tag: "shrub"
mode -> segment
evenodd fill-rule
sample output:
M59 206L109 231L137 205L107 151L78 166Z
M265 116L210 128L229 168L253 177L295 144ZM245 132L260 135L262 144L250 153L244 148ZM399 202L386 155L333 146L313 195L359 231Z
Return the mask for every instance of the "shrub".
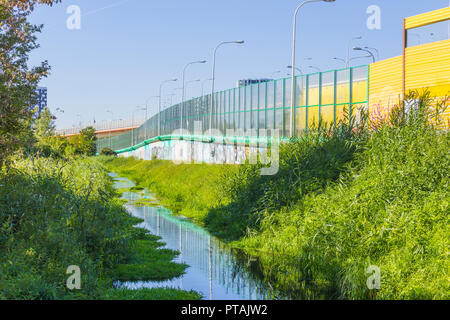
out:
M99 155L110 156L116 156L116 154L112 149L107 147L103 147L100 151Z
M168 207L203 224L217 235L227 240L234 240L231 245L258 257L268 285L291 298L394 299L449 299L448 283L450 266L448 254L449 241L450 157L450 132L436 130L441 123L440 116L445 110L448 98L436 102L427 91L410 93L407 98L408 103L402 103L395 107L388 116L370 124L378 130L368 131L365 122L355 123L352 116L331 131L320 127L282 147L280 151L280 172L274 176L259 176L260 165L229 166L185 165L175 166L169 162L128 159L110 159L106 162L111 170L117 170L156 192ZM381 289L373 292L367 288L367 268L372 265L379 266L381 273Z

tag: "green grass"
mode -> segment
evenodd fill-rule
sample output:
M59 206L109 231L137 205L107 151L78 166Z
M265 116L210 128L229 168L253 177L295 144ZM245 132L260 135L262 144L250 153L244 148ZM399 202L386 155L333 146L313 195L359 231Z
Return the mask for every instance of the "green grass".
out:
M122 206L123 202L116 198L117 194L113 187L112 180L102 166L94 159L55 160L43 158L33 160L25 159L16 159L8 171L4 170L0 171L0 254L2 258L0 262L0 299L118 299L123 298L156 299L199 298L197 293L162 288L151 290L142 289L131 291L113 289L113 281L120 279L127 280L166 280L183 275L186 266L170 262L178 253L161 248L165 244L160 242L160 238L149 234L147 230L133 227L143 221L130 215ZM70 265L78 265L81 270L81 290L69 290L66 286L67 277L66 270Z
M141 207L156 207L160 206L160 203L152 199L142 198L143 199L138 199L132 202L134 206Z
M105 293L105 300L199 300L203 298L200 294L194 291L184 291L171 288L156 288L148 289L143 289L138 290L122 289L116 289L110 290Z
M178 252L172 250L158 248L163 245L154 240L146 239L148 240L138 240L133 246L125 262L117 265L114 271L114 279L122 281L158 281L169 280L184 274L187 265L173 262L172 261L178 254Z
M298 293L297 297L307 295L313 298L323 297L341 299L450 299L450 261L448 255L450 227L450 177L450 132L436 130L430 124L430 114L426 111L430 101L425 97L419 99L419 108L408 115L402 108L395 109L388 121L376 124L377 130L369 132L362 127L352 128L343 123L332 133L322 128L311 130L310 134L282 147L280 151L280 172L274 176L259 176L257 166L175 165L166 161L139 161L131 158L101 159L108 169L130 178L139 185L155 192L165 206L199 223L236 247L257 256L262 265L266 280L275 289L288 294ZM381 289L373 292L367 288L367 268L372 265L379 266L381 273Z
M216 198L216 193L210 189L218 184L221 176L229 170L236 170L235 166L216 166L203 164L187 165L176 165L169 161L156 160L152 161L137 161L131 158L127 158L99 157L99 160L111 171L113 171L129 178L135 182L138 188L147 188L156 194L161 205L171 209L174 214L182 215L191 219L200 225L204 225L204 218L208 213L210 207L214 207L220 205L220 200Z

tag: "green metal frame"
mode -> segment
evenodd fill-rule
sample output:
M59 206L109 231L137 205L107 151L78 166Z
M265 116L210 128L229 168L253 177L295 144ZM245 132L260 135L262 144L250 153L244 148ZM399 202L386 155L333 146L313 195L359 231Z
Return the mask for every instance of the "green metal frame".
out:
M286 77L268 82L253 84L248 86L216 92L213 113L213 128L222 128L225 136L227 128L241 129L248 133L251 128L255 128L258 136L262 124L267 128L281 129L281 136L286 137L289 131L289 124L285 116L286 111L289 110L287 86L291 78ZM337 122L337 110L339 106L347 105L351 114L354 105L367 104L369 96L369 83L370 67L365 65L355 67L339 69L330 71L313 73L296 77L294 90L298 90L299 79L303 79L300 94L293 95L296 99L293 119L294 133L299 131L296 127L297 109L304 108L305 126L304 131L308 132L309 122L309 108L318 107L319 111L319 120L322 120L323 107L333 106L333 123ZM209 115L208 108L210 101L210 94L204 96L185 101L185 107L184 128L193 131L194 121L198 120L205 124L209 122ZM161 118L161 137L174 137L170 134L179 126L179 112L173 112L182 104L177 104L162 111ZM148 141L152 139L156 132L157 122L157 114L135 131L135 143L137 147L144 142L143 136ZM118 151L135 147L130 145L131 137L129 132L111 138L113 148ZM323 74L333 72L333 78L332 85L328 80L326 86L333 85L333 98L332 103L324 103L323 95L324 81ZM366 101L353 102L354 92L353 93L354 84L358 81L367 81ZM311 86L311 77L318 74L318 81L319 99L318 104L310 105L310 92L316 86ZM349 85L349 98L347 102L338 101L338 86L342 84ZM367 67L367 78L355 79L354 71ZM98 149L109 144L109 137L97 141ZM348 72L348 79L340 83L339 76L340 71ZM269 106L269 87L273 97L273 106ZM147 126L147 136L141 131ZM274 117L269 122L269 115L270 111ZM210 126L202 128L206 131ZM257 107L252 108L255 102Z

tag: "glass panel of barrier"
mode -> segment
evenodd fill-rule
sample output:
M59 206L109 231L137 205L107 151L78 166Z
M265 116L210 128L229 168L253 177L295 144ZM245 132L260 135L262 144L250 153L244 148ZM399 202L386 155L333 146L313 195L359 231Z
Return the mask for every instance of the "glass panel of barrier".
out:
M290 132L291 90L291 78L286 78L232 89L214 94L213 118L212 127L221 130L224 134L228 128L246 130L251 129L275 128L280 129L282 136L289 136ZM368 65L355 68L296 77L296 102L294 130L297 135L303 134L309 126L317 125L320 116L326 123L330 124L336 115L336 120L342 120L351 100L352 104L360 106L367 104L368 92ZM110 138L97 139L97 147L111 146L114 150L124 149L142 142L158 135L158 126L161 125L161 135L168 135L181 126L180 119L181 104L177 104L162 110L160 117L154 115L136 130ZM211 109L210 102L210 94L184 102L183 127L193 133L195 121L201 121L203 131L209 129L209 121Z
M368 87L367 89L368 83L367 78L368 68L365 66L361 67L355 68L352 69L352 103L359 103L367 101L368 95Z
M319 105L319 74L311 74L309 77L309 82L308 101L308 106L314 106Z
M306 125L306 107L299 107L295 109L295 134L296 136L300 136L304 134L305 133Z
M450 39L450 20L445 20L440 22L439 22L407 30L407 42L406 46L409 47L416 46L439 41L446 40Z
M337 95L336 99L338 104L344 103L348 103L349 101L350 86L349 83L349 69L344 69L346 70L341 70L337 71L337 82L336 86L337 91Z
M322 106L320 112L322 113L320 114L321 118L322 124L326 126L330 126L334 121L334 106L332 105L328 105L326 106Z
M322 81L321 100L321 104L324 105L333 104L334 102L334 72L332 71L330 72L326 72L322 74Z

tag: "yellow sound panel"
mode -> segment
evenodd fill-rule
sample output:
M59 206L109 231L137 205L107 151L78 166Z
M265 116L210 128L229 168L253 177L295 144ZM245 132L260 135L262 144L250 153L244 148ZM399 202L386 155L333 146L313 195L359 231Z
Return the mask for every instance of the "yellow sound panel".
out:
M402 56L398 56L369 65L369 112L380 112L384 115L388 114L390 109L401 101L403 76L403 61Z
M427 25L450 19L450 7L445 8L429 12L411 17L405 19L405 28L406 30Z
M423 45L407 48L405 54L405 83L406 91L424 88L430 88L432 95L443 96L450 92L450 39Z

